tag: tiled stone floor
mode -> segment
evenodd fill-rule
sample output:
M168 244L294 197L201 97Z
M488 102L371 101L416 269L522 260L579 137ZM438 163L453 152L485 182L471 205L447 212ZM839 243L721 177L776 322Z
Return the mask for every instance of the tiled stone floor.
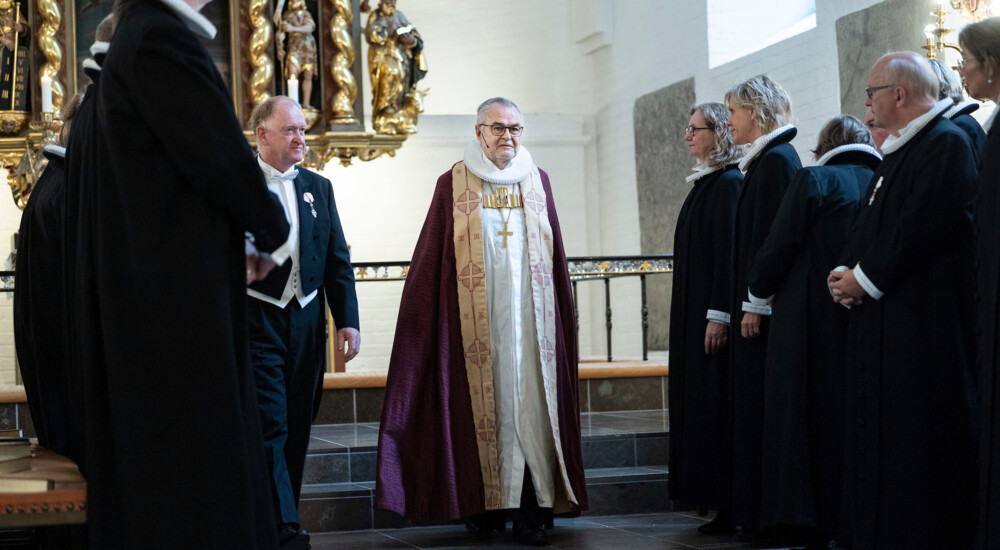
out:
M555 550L621 549L636 550L654 549L659 550L716 550L757 549L766 547L737 542L734 537L706 536L698 533L696 527L708 519L686 512L619 516L584 517L572 519L556 519L554 529L549 531L550 549ZM506 534L483 540L470 535L462 524L441 526L312 534L312 548L316 550L353 549L443 549L485 547L498 549L523 550L527 547L516 544L512 541L509 527Z

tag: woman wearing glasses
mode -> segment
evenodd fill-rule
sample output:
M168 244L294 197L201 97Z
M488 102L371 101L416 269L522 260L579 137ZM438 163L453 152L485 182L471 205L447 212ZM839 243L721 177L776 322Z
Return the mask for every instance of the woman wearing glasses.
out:
M977 233L977 342L982 427L980 443L980 503L977 548L993 548L1000 545L1000 406L1000 378L997 374L1000 357L998 353L998 336L1000 332L1000 300L998 294L1000 275L1000 126L996 123L997 111L983 124L988 136L980 157L978 184L979 197L975 210ZM965 27L958 37L963 51L960 71L969 95L974 98L1000 101L1000 18L991 18Z
M873 173L881 158L864 123L848 114L833 117L821 130L814 154L818 165L798 171L784 196L769 234L755 257L748 281L752 302L767 305L755 296L773 296L773 315L771 321L764 389L765 408L763 433L762 516L764 524L792 526L809 544L808 548L826 549L838 531L843 485L846 346L849 310L833 302L826 281L830 268L836 266Z
M733 321L730 332L732 393L733 513L735 522L743 527L746 534L758 538L768 538L771 534L758 528L770 526L761 523L760 513L765 360L767 352L770 307L752 304L749 299L747 279L753 258L766 238L788 185L802 164L790 142L798 132L791 123L792 115L791 100L783 88L765 75L758 75L735 86L724 97L730 116L728 121L735 143L752 145L740 164L744 177L734 222L732 300Z
M699 163L685 180L692 185L678 217L674 240L674 270L670 316L670 354L671 382L669 386L670 418L670 499L718 510L715 520L698 528L704 533L731 534L735 532L730 511L728 485L731 465L728 459L726 432L728 404L728 364L727 333L730 322L731 292L730 284L732 232L736 201L743 178L737 166L743 148L735 145L726 122L730 116L721 103L705 103L693 107L684 136L690 154Z

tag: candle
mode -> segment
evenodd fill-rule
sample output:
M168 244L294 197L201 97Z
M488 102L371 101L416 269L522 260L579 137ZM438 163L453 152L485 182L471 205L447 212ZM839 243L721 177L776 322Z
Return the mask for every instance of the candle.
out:
M294 74L287 80L287 96L297 103L299 100L299 84L298 80Z
M41 90L42 112L48 113L52 113L52 79L47 75L43 75L40 80Z

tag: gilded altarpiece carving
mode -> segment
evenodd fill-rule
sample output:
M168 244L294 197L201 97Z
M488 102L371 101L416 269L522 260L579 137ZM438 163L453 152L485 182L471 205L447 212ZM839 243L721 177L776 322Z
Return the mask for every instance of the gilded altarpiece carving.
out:
M61 125L59 113L65 100L73 94L84 91L89 83L80 66L89 55L97 23L112 10L112 0L77 2L70 0L25 0L17 4L28 32L18 36L27 36L27 73L22 72L27 96L19 104L23 110L0 106L0 158L16 203L23 209L34 182L44 168L41 146L54 140ZM364 19L357 0L292 0L297 10L306 7L313 21L318 64L313 75L311 99L315 112L306 114L312 124L307 134L307 166L320 169L333 159L348 166L355 157L367 161L383 155L393 156L408 136L383 134L365 130L361 83L367 76L360 54ZM282 32L274 17L279 6L275 0L214 0L201 11L219 29L215 40L204 42L230 89L238 118L243 121L246 137L253 140L248 120L254 106L275 93L287 93L287 85L278 60L276 39ZM42 76L51 78L51 113L42 113ZM4 10L5 0L0 0L0 11ZM290 9L284 0L282 10Z

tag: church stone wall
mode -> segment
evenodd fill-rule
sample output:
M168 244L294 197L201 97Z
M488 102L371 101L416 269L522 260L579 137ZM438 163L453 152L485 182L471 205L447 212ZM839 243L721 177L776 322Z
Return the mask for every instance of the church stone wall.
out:
M690 155L685 141L678 139L690 117L690 108L695 104L694 79L688 79L640 97L635 102L634 117L637 182L639 200L640 244L642 254L659 254L672 249L676 221L681 207L692 185L684 180L696 162ZM652 349L667 349L672 276L653 276L647 278L647 298L649 306L649 344Z

